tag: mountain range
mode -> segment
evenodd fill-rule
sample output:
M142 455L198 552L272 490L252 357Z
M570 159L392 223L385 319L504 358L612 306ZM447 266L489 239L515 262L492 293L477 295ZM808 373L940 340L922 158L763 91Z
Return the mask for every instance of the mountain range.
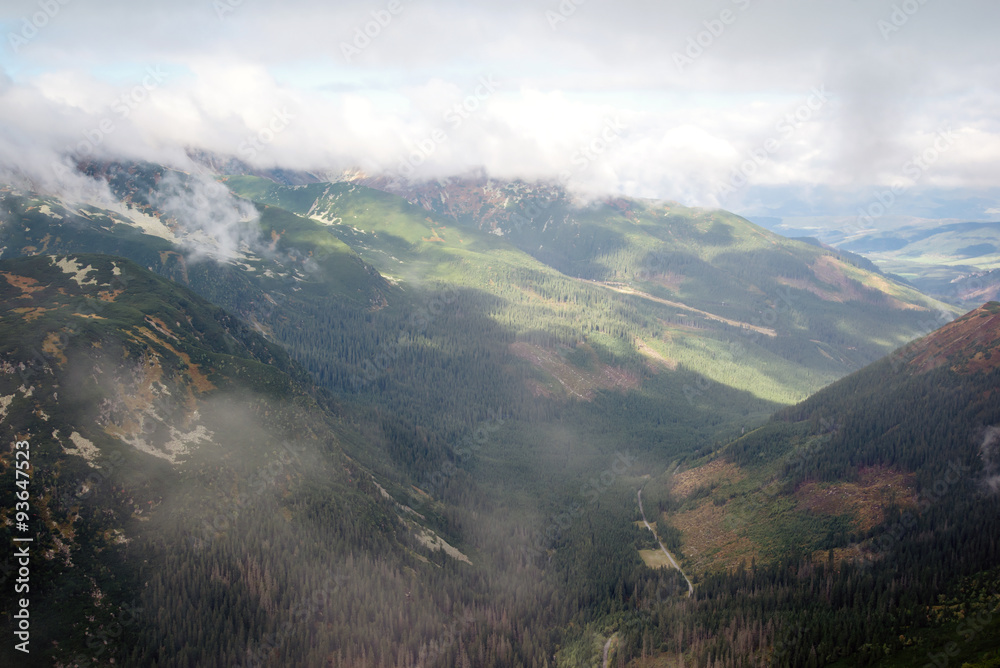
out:
M86 202L15 183L0 189L0 424L13 435L0 472L8 542L16 535L14 439L31 443L33 665L102 665L573 666L921 665L938 652L973 665L996 665L997 610L997 371L1000 306L992 302L951 322L961 311L845 250L785 238L730 213L625 197L582 202L555 184L494 180L485 175L437 183L399 184L352 174L337 183L303 174L184 172L146 163L89 163L80 167L104 192ZM13 629L15 606L5 587L3 626ZM655 533L642 523L638 490ZM656 556L668 550L683 572Z
M861 255L880 269L936 298L965 307L972 307L1000 297L998 267L1000 240L1000 222L953 219L925 219L901 216L887 216L872 220L860 215L854 218L840 217L826 217L791 219L764 218L757 220L769 229L788 236L816 239L821 245Z

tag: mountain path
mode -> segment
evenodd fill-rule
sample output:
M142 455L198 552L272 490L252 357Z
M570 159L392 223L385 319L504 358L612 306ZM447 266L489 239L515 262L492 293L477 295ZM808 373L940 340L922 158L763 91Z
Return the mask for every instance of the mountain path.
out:
M646 518L642 503L641 494L642 490L640 488L637 494L639 506L643 521L648 529L652 532L658 543L661 549L667 557L671 564L680 572L687 582L689 589L688 597L692 596L694 592L693 584L670 552L665 547L658 537L655 531Z
M735 327L752 330L770 337L776 337L777 333L775 329L758 326L752 324L723 317L682 303L661 298L619 284L587 279L575 279L579 281L603 287L612 291L622 294L636 296L647 300L699 314L703 317Z

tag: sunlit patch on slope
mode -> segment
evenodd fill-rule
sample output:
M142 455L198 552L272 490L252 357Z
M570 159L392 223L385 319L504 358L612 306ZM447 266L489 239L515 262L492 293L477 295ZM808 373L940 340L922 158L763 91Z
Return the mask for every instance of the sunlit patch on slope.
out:
M638 374L600 362L588 344L580 344L574 349L586 358L586 367L579 366L567 360L564 355L570 350L553 350L534 344L521 342L511 344L510 348L513 353L544 372L546 376L554 381L548 391L560 390L570 397L587 401L593 399L595 390L617 390L621 391L639 388L640 383Z

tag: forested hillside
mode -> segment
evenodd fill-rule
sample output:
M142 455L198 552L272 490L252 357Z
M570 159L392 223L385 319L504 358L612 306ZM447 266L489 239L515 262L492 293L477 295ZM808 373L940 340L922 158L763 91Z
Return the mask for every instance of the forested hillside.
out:
M543 663L544 650L508 620L563 619L564 611L518 605L514 584L486 581L465 556L449 557L424 515L404 511L381 490L375 476L343 453L342 441L358 437L329 410L330 400L285 353L215 306L119 257L79 255L0 261L2 423L18 441L30 443L30 480L17 485L14 442L4 446L1 477L4 539L31 534L32 653L28 664L5 642L5 665L389 665L405 657L406 664L452 665L473 648L486 654ZM14 526L15 492L28 490L28 531ZM5 585L3 627L12 638L13 602ZM3 581L10 586L19 566L8 552L3 562Z
M1000 496L996 492L999 403L995 395L999 380L1000 304L992 302L823 390L801 404L780 411L765 425L733 442L688 470L666 476L650 486L658 492L661 523L677 532L679 552L686 566L702 576L698 600L688 606L686 622L696 639L698 624L689 621L703 614L704 624L718 623L711 610L727 610L725 618L735 622L745 635L735 634L725 646L734 660L723 665L756 665L756 658L771 656L776 665L923 665L954 641L955 665L994 665L1000 635ZM691 642L691 653L705 661L717 645ZM742 617L729 617L731 604L738 604ZM661 634L672 626L660 623Z
M966 441L993 424L991 347L963 319L936 345L896 355L805 397L952 317L944 306L831 250L778 238L729 213L631 199L575 204L560 190L519 183L448 183L424 198L348 182L280 186L256 177L183 174L150 164L90 164L87 172L107 183L110 200L84 204L12 187L0 193L4 425L37 445L37 524L48 552L36 550L41 607L70 602L39 632L51 657L141 665L598 666L605 648L616 665L854 665L901 657L950 629L946 613L924 623L938 594L951 605L975 591L975 614L990 607L995 543L991 502L976 491L986 469ZM888 542L893 557L865 547L914 507L906 499L934 486L953 464L965 475L919 520L942 531L907 529L920 543ZM657 541L639 521L639 489L654 527L696 585L692 597L680 571L661 567ZM13 509L16 475L5 452L3 509ZM961 563L944 570L956 544L968 548Z
M234 192L260 203L281 207L320 222L384 274L408 281L432 279L485 291L502 299L505 320L520 339L565 342L587 338L615 352L694 369L706 379L786 404L948 321L954 310L908 287L826 249L782 238L727 212L689 209L674 203L616 199L581 205L558 187L518 182L460 181L399 190L411 203L360 182L283 186L255 177L228 176L221 179ZM893 313L887 330L885 313Z

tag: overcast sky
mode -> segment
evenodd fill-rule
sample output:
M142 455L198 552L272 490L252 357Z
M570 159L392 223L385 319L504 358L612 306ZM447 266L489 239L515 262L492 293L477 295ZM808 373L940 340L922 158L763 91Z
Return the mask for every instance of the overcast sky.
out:
M655 2L595 0L475 2L380 0L366 2L223 0L3 0L0 10L0 161L40 178L62 154L138 157L183 164L183 148L198 147L238 157L256 165L331 170L353 167L431 178L483 167L496 176L559 179L580 190L663 198L760 214L779 206L782 196L830 212L867 204L895 185L897 206L933 192L980 197L983 219L1000 212L1000 201L990 199L1000 179L1000 4L993 0L732 0Z

